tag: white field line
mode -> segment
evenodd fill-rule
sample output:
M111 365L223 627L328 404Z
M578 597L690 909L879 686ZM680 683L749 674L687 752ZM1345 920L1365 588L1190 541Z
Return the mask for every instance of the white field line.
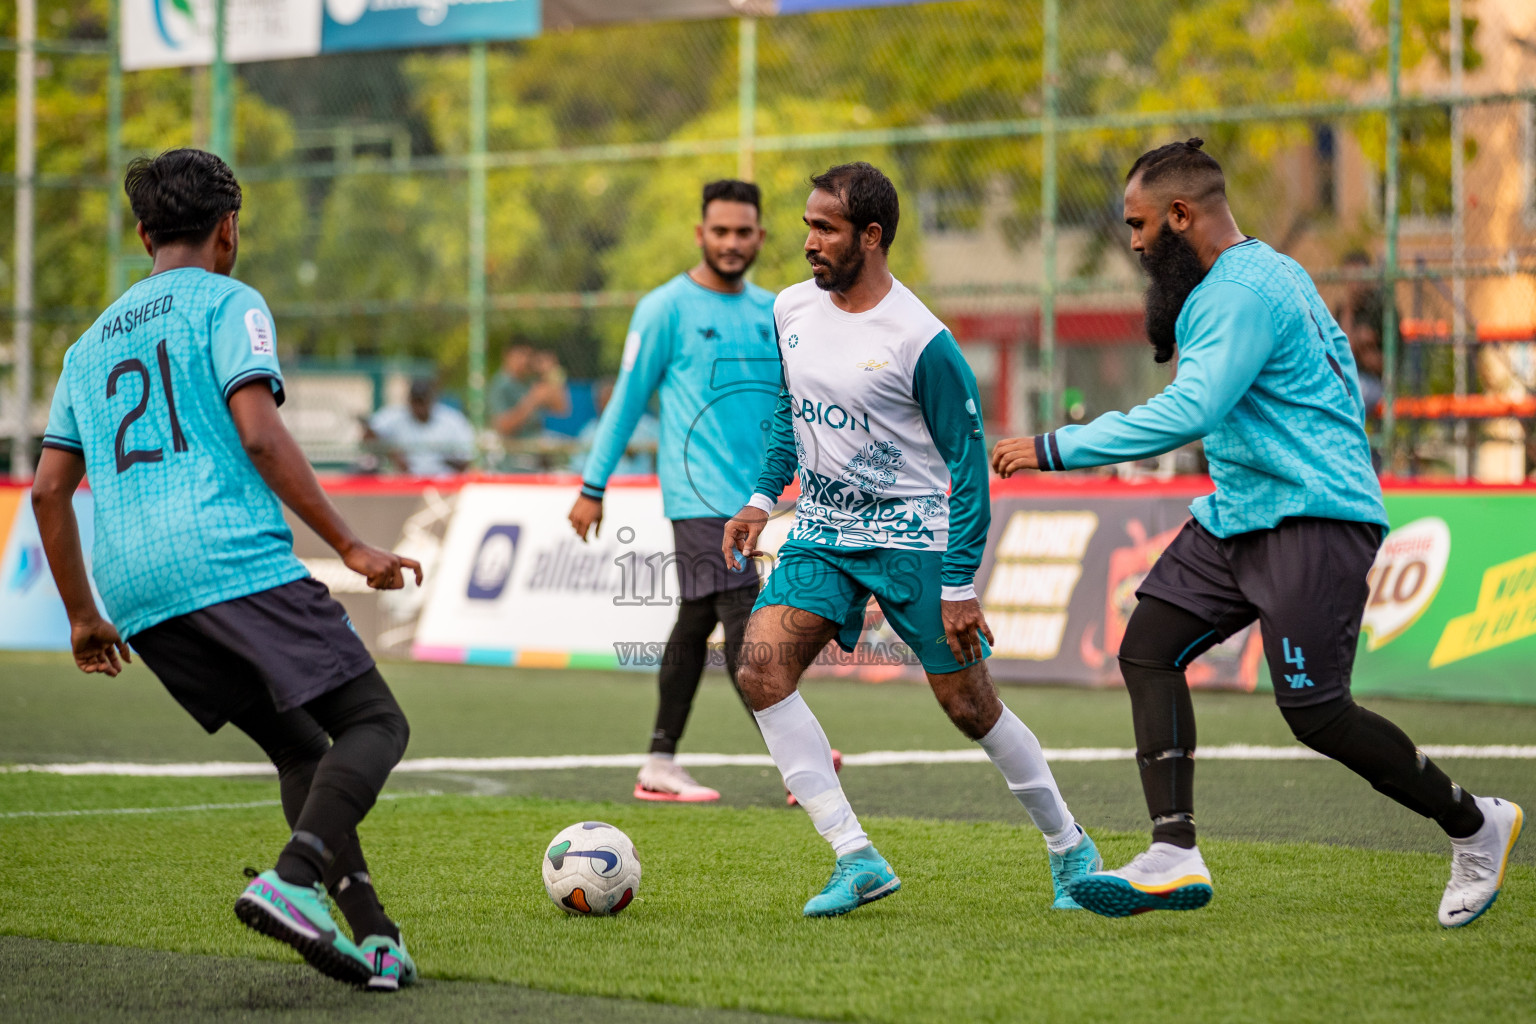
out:
M251 776L270 776L275 770L266 762L129 763L123 761L0 765L0 773L38 773L71 776L119 776L187 778ZM424 758L402 761L395 769L396 773L481 772L509 772L596 768L640 768L647 756L642 754L476 758ZM986 754L978 748L951 750L876 751L844 754L843 763L850 767L931 764L986 763ZM1274 746L1236 744L1198 749L1197 757L1202 760L1265 761L1314 760L1322 756L1300 745ZM1426 745L1421 748L1427 756L1444 759L1462 758L1536 760L1536 745ZM1133 749L1083 747L1044 750L1047 760L1059 762L1108 762L1134 759ZM680 754L677 761L686 767L715 767L728 766L773 767L768 755L698 754Z
M26 811L0 812L0 819L39 818L58 818L113 815L140 815L181 812L201 812L245 809L280 806L280 800L262 800L257 801L230 803L210 803L151 807L79 809L48 811ZM437 791L426 793L382 794L378 800L393 800L440 795Z

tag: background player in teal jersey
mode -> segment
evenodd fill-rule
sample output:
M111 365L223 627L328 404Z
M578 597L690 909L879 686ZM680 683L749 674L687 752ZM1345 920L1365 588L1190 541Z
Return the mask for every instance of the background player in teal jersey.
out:
M602 416L569 520L582 540L601 526L605 488L652 396L659 395L661 424L657 461L665 514L673 522L680 595L677 618L659 668L659 702L648 760L640 771L633 795L643 800L716 801L719 792L697 783L674 759L707 659L707 639L718 623L724 624L726 668L735 684L738 652L757 591L758 575L749 561L740 572L727 572L719 554L726 519L750 496L777 398L779 373L772 314L774 295L744 280L763 242L758 186L727 179L705 185L696 240L703 256L698 264L646 295L637 306L626 340L619 379Z
M235 904L236 915L248 926L294 947L315 968L337 979L388 991L414 979L415 968L374 890L355 831L407 746L407 721L341 607L297 560L278 499L286 503L376 589L399 589L418 563L362 543L338 515L276 411L284 393L271 316L261 294L229 277L236 259L241 191L228 166L213 154L184 148L130 164L124 184L153 268L150 276L127 290L67 352L55 393L32 494L48 562L70 618L74 656L81 670L116 676L135 650L187 712L211 733L230 721L257 741L278 768L283 809L293 832L272 870L258 874ZM95 503L94 578L111 622L95 606L70 497L88 475ZM348 921L355 943L333 923L324 898L328 888Z
M1113 917L1154 909L1197 909L1211 899L1210 876L1196 845L1193 812L1195 720L1184 668L1207 649L1258 619L1279 708L1299 741L1355 771L1386 796L1437 822L1452 840L1452 872L1438 911L1441 925L1455 928L1480 916L1497 897L1510 851L1521 830L1522 810L1508 801L1474 796L1453 782L1393 723L1353 703L1348 689L1372 563L1388 524L1367 442L1362 401L1349 344L1300 265L1240 231L1229 209L1220 165L1193 139L1146 152L1130 169L1125 190L1125 218L1148 278L1147 327L1159 363L1179 354L1175 381L1142 406L1040 436L1002 441L993 452L993 466L1003 477L1023 469L1070 470L1150 457L1203 438L1216 491L1192 504L1193 516L1143 581L1118 656L1132 704L1138 761L1153 829L1151 847L1122 869L1081 878L1070 889L1082 906Z

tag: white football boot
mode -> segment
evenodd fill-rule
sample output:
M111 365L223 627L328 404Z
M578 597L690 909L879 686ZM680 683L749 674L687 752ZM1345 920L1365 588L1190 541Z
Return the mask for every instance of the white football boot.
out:
M633 795L640 800L693 803L717 801L720 796L719 792L700 784L681 766L672 759L652 755L640 769Z
M1438 914L1439 923L1446 928L1461 927L1474 921L1493 905L1501 889L1509 856L1522 831L1523 811L1517 804L1499 798L1475 797L1476 802L1485 819L1482 827L1470 837L1452 840L1451 876L1443 895Z
M1167 843L1156 842L1122 868L1079 875L1067 882L1067 891L1079 906L1104 916L1123 917L1155 910L1196 910L1209 903L1213 893L1209 871L1197 847L1187 849Z

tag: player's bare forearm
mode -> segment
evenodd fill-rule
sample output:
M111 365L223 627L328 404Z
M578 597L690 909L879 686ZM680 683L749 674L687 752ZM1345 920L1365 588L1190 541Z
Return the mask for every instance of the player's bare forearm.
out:
M276 401L266 380L258 380L236 391L229 399L229 408L244 448L256 469L273 492L331 547L343 556L359 541L321 488L312 468L278 414Z
M1004 439L998 442L991 455L992 468L1001 478L1006 478L1019 471L1028 469L1035 470L1039 468L1034 436Z
M130 649L120 638L114 626L102 617L95 603L85 565L71 499L85 475L85 461L80 455L51 448L44 448L32 490L32 503L46 557L71 624L71 646L78 667L84 672L116 676L121 670L121 661L132 661Z
M72 499L85 474L85 463L82 456L52 448L43 448L32 490L31 499L43 547L59 593L71 622L85 622L99 617L86 570Z
M277 413L276 402L266 381L261 379L236 391L229 399L230 411L243 445L256 470L280 500L341 556L346 566L366 577L373 589L398 589L404 585L404 570L413 570L418 584L423 580L420 563L367 545L356 536L324 492L305 456Z

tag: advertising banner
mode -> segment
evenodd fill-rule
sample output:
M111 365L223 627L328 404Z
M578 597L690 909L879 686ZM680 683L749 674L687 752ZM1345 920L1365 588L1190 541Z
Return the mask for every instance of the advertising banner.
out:
M231 64L303 57L333 52L445 45L471 41L522 38L538 35L541 29L540 0L225 0L225 57ZM214 57L214 0L122 0L120 57L124 70L209 65Z
M1472 491L1387 491L1386 506L1394 528L1384 543L1371 574L1371 586L1353 684L1354 692L1471 700L1536 702L1536 495L1527 490L1489 488Z
M1030 496L1024 488L1009 488L993 498L992 530L977 582L987 620L996 638L990 668L997 680L1102 685L1121 681L1116 658L1127 621L1136 604L1135 589L1190 516L1186 507L1199 490L1150 484L1146 489L1085 485L1040 487ZM1191 666L1188 675L1193 686L1254 689L1261 655L1256 629L1247 629L1219 645Z
M331 481L327 488L329 497L356 534L368 542L421 562L428 585L436 576L443 540L456 503L457 484L434 481L429 483L382 480ZM294 536L296 554L314 577L324 583L348 613L359 636L375 654L385 657L408 658L428 588L409 583L402 590L376 591L369 588L365 578L348 569L336 553L286 508L285 514Z
M211 64L214 54L214 0L122 0L120 57L124 70ZM226 59L234 63L312 56L321 52L321 0L226 0Z
M541 29L540 0L324 0L324 20L320 38L321 53L444 45L481 40L524 38L538 35Z
M631 661L650 667L649 646L666 640L676 616L677 579L671 523L663 516L659 487L611 487L605 499L601 536L582 543L565 520L578 489L573 485L471 484L461 491L414 640L413 656L421 660L542 667L617 667Z
M70 625L47 565L32 508L29 490L17 487L0 487L0 649L70 651ZM73 504L87 566L92 552L94 530L93 504L89 491L82 489L76 493Z

